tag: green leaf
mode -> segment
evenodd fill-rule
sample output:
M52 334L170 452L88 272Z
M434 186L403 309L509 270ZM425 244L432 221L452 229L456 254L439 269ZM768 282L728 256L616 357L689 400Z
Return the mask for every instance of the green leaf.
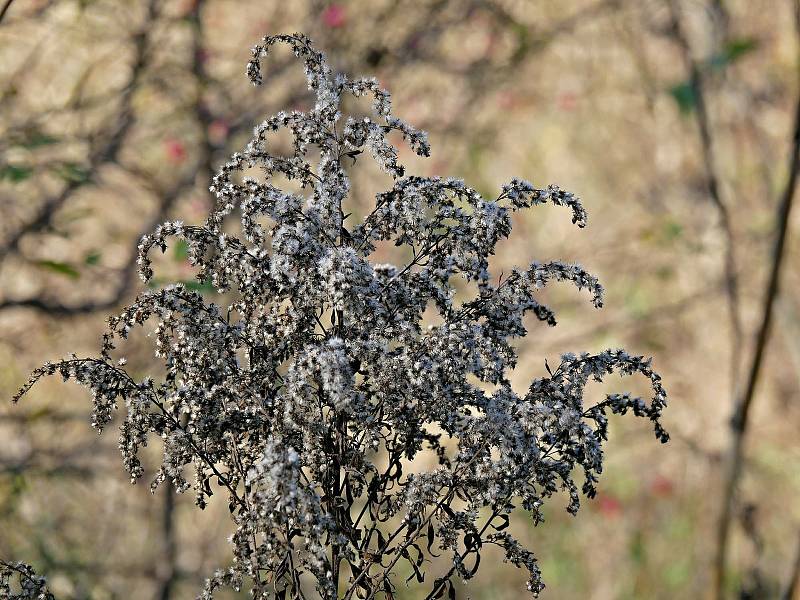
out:
M727 41L720 52L712 57L709 62L712 68L721 69L735 62L744 56L755 50L759 47L759 40L751 37L735 38Z
M216 293L216 290L209 280L204 281L200 282L196 280L183 280L178 283L182 283L187 289L198 292L202 294L211 294Z
M183 239L179 239L176 244L174 248L174 257L176 261L181 261L185 260L188 256L189 245L187 241Z
M91 251L85 256L84 261L85 264L91 266L97 265L100 261L102 257L102 253L98 251Z
M80 273L75 268L68 264L62 262L46 260L37 261L38 266L73 279L77 279L80 277Z
M18 183L30 177L33 172L33 168L21 165L4 165L0 167L0 181L7 179L13 183Z
M690 82L684 82L673 86L669 90L670 94L676 102L681 113L683 114L687 114L694 110L697 101L694 89Z
M32 411L27 414L27 418L28 422L32 422L41 420L47 418L51 417L54 411L50 407L44 406L40 406L40 407Z
M152 278L147 284L150 289L155 289L162 285L169 283L178 283L184 285L189 290L195 291L202 294L217 294L216 288L212 285L210 280L200 282L196 280L183 280L171 281L166 279L156 278Z
M531 32L530 28L517 21L511 21L510 28L512 33L516 39L516 47L514 50L511 60L512 64L519 62L526 54L532 45ZM540 39L540 43L544 41Z
M10 496L16 496L20 494L26 490L28 486L27 481L23 473L15 473L12 475L11 488Z
M33 149L44 146L51 145L57 143L60 139L49 135L40 131L34 131L29 133L26 137L22 138L17 144L22 147L29 149Z
M680 223L673 221L667 221L663 226L663 233L665 240L669 242L673 241L682 236L683 232L683 227Z
M54 167L55 172L64 179L69 182L76 183L83 183L88 181L90 174L88 170L77 163L67 162Z
M94 211L90 208L86 207L87 208L79 208L69 211L65 211L59 215L59 221L63 223L71 223L82 219L92 215Z
M632 561L633 562L638 565L642 565L646 560L646 548L644 542L644 537L643 533L639 528L633 532L629 542L629 555Z
M667 565L663 570L663 577L667 584L671 588L676 588L681 586L688 582L691 576L691 566L689 562L684 556Z

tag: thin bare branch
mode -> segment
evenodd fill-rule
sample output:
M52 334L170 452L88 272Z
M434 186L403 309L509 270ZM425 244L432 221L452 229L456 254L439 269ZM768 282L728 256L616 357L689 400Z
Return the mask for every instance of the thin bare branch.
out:
M721 600L725 594L727 557L728 553L731 524L735 507L738 483L742 473L745 440L751 411L762 370L763 362L769 339L775 304L779 291L781 273L785 260L785 250L789 229L789 219L794 202L800 163L800 92L798 92L794 128L788 167L788 177L780 198L776 220L776 235L770 273L764 293L759 327L756 336L754 351L749 368L745 390L735 409L731 424L733 436L729 453L729 463L723 490L723 504L717 532L717 551L714 568L714 596ZM797 31L800 40L800 1L794 0Z
M0 7L0 23L2 23L3 19L5 16L14 0L6 0L6 1L1 9Z

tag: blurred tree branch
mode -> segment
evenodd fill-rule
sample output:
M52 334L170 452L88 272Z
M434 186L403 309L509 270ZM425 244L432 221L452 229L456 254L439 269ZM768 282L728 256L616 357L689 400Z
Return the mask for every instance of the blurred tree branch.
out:
M161 521L163 540L163 552L162 557L158 564L160 572L158 578L158 590L156 596L159 600L168 600L173 596L173 592L176 581L177 569L176 565L177 545L175 534L175 491L167 487L162 490L163 500Z
M6 0L3 5L0 9L0 23L2 23L3 19L5 16L14 0Z
M689 73L689 84L694 103L694 114L700 138L707 191L719 215L719 221L725 241L725 275L731 333L731 388L736 395L738 383L738 373L741 357L743 335L740 314L740 306L738 279L733 228L729 209L722 197L720 177L718 173L710 115L709 115L703 74L693 55L690 43L681 22L679 0L669 0L672 34L681 50L683 60Z
M145 21L133 38L135 51L130 77L120 94L120 107L113 118L118 120L117 127L109 128L111 132L106 142L99 145L95 139L89 138L91 146L86 174L78 180L71 181L60 194L43 204L34 218L25 224L7 240L4 247L0 248L0 262L10 252L18 249L21 239L28 233L39 230L48 225L56 211L79 189L94 180L96 173L101 166L108 163L117 163L125 138L135 121L132 106L132 98L147 67L147 56L149 48L149 37L154 23L158 17L158 0L150 0Z
M95 300L73 305L66 305L56 300L40 297L34 297L22 299L7 299L0 302L0 310L16 307L25 307L39 310L54 316L63 316L85 314L114 307L129 294L135 280L136 254L140 235L132 245L129 257L124 267L117 276L117 283L113 286L111 295L102 300ZM154 191L159 197L158 208L155 214L145 225L142 229L141 234L148 233L165 220L168 213L182 193L193 186L196 178L194 172L191 175L178 182L171 190L166 190L156 187Z
M119 162L119 157L125 138L135 121L132 106L132 98L147 67L147 58L149 50L149 37L158 15L159 0L149 0L145 19L139 30L133 37L134 59L129 78L120 94L120 107L115 116L119 120L104 143L100 143L90 138L90 148L88 164L84 176L70 180L61 192L50 200L45 200L34 216L12 233L0 250L0 265L9 254L19 252L19 245L25 235L49 227L52 219L59 209L80 189L93 181L99 168L106 164ZM122 281L117 285L115 292L108 301L92 301L76 306L67 306L59 302L42 297L35 297L24 299L7 299L0 302L0 310L17 306L25 306L49 312L58 315L86 313L116 304L128 290L135 262L124 269Z
M53 219L84 187L94 182L99 170L107 165L116 165L130 172L137 170L119 163L127 145L126 138L137 120L132 104L133 98L150 66L148 56L151 36L159 19L158 2L149 2L145 21L133 38L135 50L130 77L120 93L119 108L112 117L118 120L114 127L103 126L98 133L87 136L90 149L84 176L68 183L57 195L44 201L34 214L11 233L0 248L0 264L11 254L20 254L20 259L28 260L20 251L20 243L28 234L53 230ZM517 45L509 64L496 64L484 58L472 65L464 75L469 82L467 95L461 109L466 115L480 106L478 99L513 75L520 63L544 49L549 43L621 4L621 0L599 0L587 7L559 20L540 31L534 31L496 2L476 2L466 5L459 18L464 19L468 13L477 9L485 10L494 17L499 25L515 31ZM5 298L0 301L0 310L18 307L26 307L56 316L87 314L113 307L131 292L135 258L133 251L127 264L119 272L104 299L72 303L61 301L50 291L25 298ZM213 169L213 147L208 144L208 128L220 117L212 113L205 94L213 85L213 92L231 99L224 84L211 78L205 69L206 49L193 32L191 45L192 59L190 63L196 92L192 110L194 120L206 141L201 144L195 172L206 178ZM439 18L447 2L434 2L418 15L418 27L411 27L399 45L403 52L395 57L398 63L437 60L419 54L417 40L435 31L453 15ZM141 227L134 243L138 245L138 238L163 220L170 209L181 195L190 189L196 180L192 179L156 195L161 199L154 218ZM234 123L229 123L229 135L249 125L255 115L231 107L230 114L239 116ZM193 31L202 26L200 16L203 3L190 3L190 11L183 17ZM386 21L394 12L390 7L377 17ZM141 180L146 182L153 178L151 173L141 173ZM152 80L158 81L159 75L158 71L149 74ZM280 67L270 74L276 78L283 71ZM79 104L70 104L70 109L79 110ZM37 52L31 52L32 59L41 55ZM76 103L81 95L76 86ZM163 82L171 90L168 81Z
M799 537L795 553L795 557L792 565L792 569L789 576L786 587L781 597L782 600L796 600L798 589L800 589L800 539Z
M782 269L785 261L785 250L789 229L789 219L794 202L800 163L800 89L798 94L791 148L788 163L788 177L780 198L776 220L776 234L769 276L763 296L760 321L744 393L737 403L731 424L733 437L729 454L729 463L723 490L722 507L717 534L717 550L714 567L714 595L720 600L726 595L726 567L729 545L730 531L736 500L738 483L742 473L745 439L749 423L749 417L762 370L763 362L769 338L775 303L778 296ZM794 0L795 22L798 41L800 39L800 1Z

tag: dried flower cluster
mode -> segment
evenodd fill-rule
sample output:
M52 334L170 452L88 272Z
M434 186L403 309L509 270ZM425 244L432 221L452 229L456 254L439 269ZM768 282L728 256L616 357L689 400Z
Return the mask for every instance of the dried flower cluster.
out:
M0 598L7 600L54 600L53 596L47 589L45 578L36 574L30 566L20 562L7 562L0 559Z
M548 202L571 209L573 222L583 228L587 217L577 197L554 186L541 189L515 178L490 201L458 179L407 176L387 135L397 131L418 155L429 155L427 136L392 115L389 94L373 79L352 79L333 72L307 38L298 34L267 37L255 48L246 72L255 85L262 82L261 62L276 42L286 43L304 63L308 86L316 95L316 106L307 112L281 112L256 127L250 144L222 167L210 186L217 202L202 227L168 222L141 241L139 267L145 281L153 276L149 254L154 247L166 250L168 238L185 239L199 281L210 281L230 304L220 307L181 285L143 292L132 305L110 320L100 358L70 358L38 368L17 399L44 375L59 374L89 387L93 396L92 424L102 430L125 403L119 446L132 482L143 475L138 451L156 436L163 442L163 461L151 486L168 480L179 492L192 489L202 509L217 485L227 496L234 525L232 565L210 577L200 598L209 599L220 586L250 589L254 598L392 598L405 573L430 590L427 598L455 597L454 579L468 580L476 574L483 545L500 546L507 561L530 572L528 588L535 595L544 587L534 555L506 531L512 510L522 507L538 524L544 501L560 491L568 492L570 513L578 511L580 490L591 498L601 469L609 412L650 418L661 441L668 439L659 422L667 397L649 361L618 350L563 356L559 366L518 395L508 380L518 357L512 341L526 334L523 318L527 312L554 326L555 314L534 297L550 280L569 281L590 293L595 307L602 305L602 287L578 265L533 262L493 284L488 263L498 241L511 233L510 213ZM365 149L394 180L392 188L377 195L374 209L356 224L347 225L348 170ZM155 353L167 369L165 378L136 380L113 355L117 341L145 324L152 324ZM650 400L615 394L586 407L583 398L586 384L612 373L645 375L653 386ZM373 99L372 118L345 116L339 111L345 94ZM408 252L404 264L374 264L369 257L386 241ZM292 156L271 153L271 133L287 128L295 142ZM478 292L466 301L455 298L455 278L470 281ZM290 193L271 184L275 174L298 182L304 193ZM430 574L429 557L445 555L444 572ZM232 235L229 216L239 214L242 234ZM424 326L425 310L437 312L437 325ZM263 181L242 174L251 168L261 168Z

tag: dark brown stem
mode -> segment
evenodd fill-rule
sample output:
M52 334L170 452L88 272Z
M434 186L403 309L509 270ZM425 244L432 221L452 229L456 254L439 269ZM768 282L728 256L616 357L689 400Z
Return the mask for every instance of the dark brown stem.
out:
M3 6L0 10L0 23L2 23L2 21L9 9L14 0L6 0L6 1Z
M343 441L342 437L346 434L341 431L344 422L342 416L337 415L335 419L335 428L333 433L332 446L331 451L333 464L332 469L330 487L332 511L337 524L341 525L340 521L341 509L336 505L340 495L339 489L341 474L341 454ZM338 544L332 544L331 548L333 581L335 593L338 598L341 558Z
M425 600L431 600L438 597L439 592L442 588L452 576L456 568L454 563L443 577L437 579L437 583L429 594L425 598ZM478 534L478 539L481 539L492 523L493 520L499 515L499 511L495 509ZM462 562L471 550L466 550L459 555Z
M176 542L174 532L175 492L170 486L165 486L161 493L164 494L164 500L162 516L163 550L162 562L159 568L163 573L158 589L157 597L161 600L170 600L172 597L176 576Z

